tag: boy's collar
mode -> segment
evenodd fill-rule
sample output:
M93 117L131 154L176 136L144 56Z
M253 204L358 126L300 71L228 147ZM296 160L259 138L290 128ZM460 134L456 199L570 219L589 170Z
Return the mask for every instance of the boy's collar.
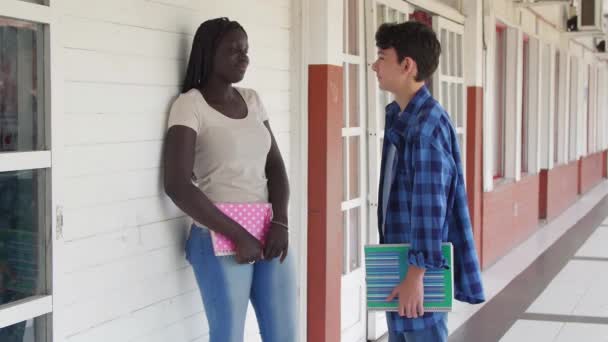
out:
M425 84L417 92L407 105L404 111L400 111L399 104L395 101L394 101L386 107L388 117L386 122L391 122L391 126L388 130L386 138L396 146L398 150L401 150L403 146L403 137L405 136L406 130L412 120L414 120L424 104L432 96Z
M431 95L426 85L423 85L416 93L409 102L402 112L399 105L396 101L391 102L386 108L387 113L392 114L399 113L399 116L403 116L403 113L410 114L414 114L418 112L424 103Z

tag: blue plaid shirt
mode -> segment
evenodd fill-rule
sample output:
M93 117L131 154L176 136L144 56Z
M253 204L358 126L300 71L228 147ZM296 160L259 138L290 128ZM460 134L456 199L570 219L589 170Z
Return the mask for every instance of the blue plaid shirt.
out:
M385 166L389 144L393 144L397 149L394 160L394 179L390 188L385 219L382 215L382 193L379 194L378 218L381 243L410 243L409 264L422 268L442 268L448 266L441 252L441 243L447 241L453 243L455 299L474 304L485 301L478 258L476 252L468 209L467 198L457 137L448 115L439 103L432 96L424 85L401 113L396 101L386 107L386 123L381 170L380 189L384 183ZM398 332L420 330L434 325L443 315L435 313L425 313L422 318L412 319L401 317L395 311L387 314L389 329Z

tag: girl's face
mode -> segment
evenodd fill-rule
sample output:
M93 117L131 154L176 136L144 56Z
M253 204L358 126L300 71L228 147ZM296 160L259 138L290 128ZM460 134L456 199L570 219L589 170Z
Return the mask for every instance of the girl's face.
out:
M241 29L233 29L224 35L217 47L213 63L213 73L220 78L230 83L238 83L243 79L249 64L248 49L249 48L247 35Z

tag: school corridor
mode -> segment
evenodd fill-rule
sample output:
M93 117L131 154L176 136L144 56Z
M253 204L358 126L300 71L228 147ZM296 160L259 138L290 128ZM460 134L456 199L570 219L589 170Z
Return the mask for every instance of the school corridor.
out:
M382 341L388 331L384 314L367 311L364 245L378 243L377 218L381 150L384 140L385 106L394 100L380 88L370 65L377 59L375 32L382 23L416 20L434 29L442 48L438 69L427 82L427 88L449 113L462 155L470 215L488 301L482 305L457 305L449 319L450 341L483 342L508 341L608 341L608 79L608 0L0 0L0 342L208 342L209 328L194 275L183 250L191 222L166 195L163 185L163 152L169 108L181 90L194 33L203 21L223 16L239 22L247 32L250 62L245 78L238 86L255 89L262 101L287 168L291 190L289 210L290 248L297 280L297 334L291 342L351 342ZM245 324L245 342L262 341L254 311L250 306Z

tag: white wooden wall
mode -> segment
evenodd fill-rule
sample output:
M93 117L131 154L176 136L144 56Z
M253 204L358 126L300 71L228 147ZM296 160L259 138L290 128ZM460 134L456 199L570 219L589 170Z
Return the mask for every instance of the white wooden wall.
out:
M65 120L65 151L64 246L59 252L61 264L54 319L62 321L60 341L80 342L113 341L207 341L208 331L198 290L190 267L183 257L188 221L164 194L161 179L161 154L169 106L179 92L193 35L199 24L210 18L226 16L241 23L249 34L251 65L243 85L258 90L270 114L270 121L288 167L290 154L292 102L299 92L291 87L291 0L63 0L55 2L61 14L60 37L63 53ZM257 327L251 309L247 324L247 341L259 341Z

